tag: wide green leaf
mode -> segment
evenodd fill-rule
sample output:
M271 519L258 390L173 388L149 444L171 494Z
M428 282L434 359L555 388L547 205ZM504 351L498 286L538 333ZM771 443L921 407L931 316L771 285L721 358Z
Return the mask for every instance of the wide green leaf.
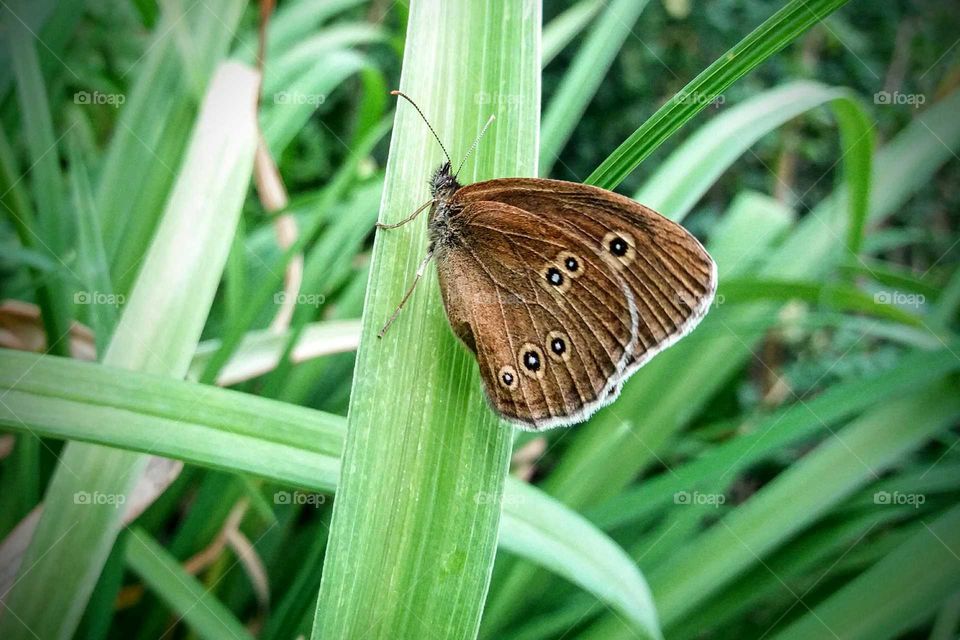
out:
M410 284L425 251L424 218L403 228L377 233L350 406L348 435L314 627L314 639L369 635L474 638L490 576L499 526L499 506L512 437L511 429L499 424L482 399L475 363L453 337L445 320L432 269L383 341L375 336ZM492 111L498 118L460 176L465 182L494 177L536 174L540 79L540 2L527 0L512 5L415 1L411 4L400 89L417 101L458 163ZM423 183L442 159L437 143L410 104L398 108L387 166L380 220L395 223L429 197ZM389 423L384 422L383 407L391 407ZM376 555L377 563L360 561Z

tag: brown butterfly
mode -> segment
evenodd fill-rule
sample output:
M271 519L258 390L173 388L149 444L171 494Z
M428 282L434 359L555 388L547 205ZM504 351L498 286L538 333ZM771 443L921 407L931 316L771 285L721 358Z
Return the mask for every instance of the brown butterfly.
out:
M717 286L717 266L698 240L682 227L627 197L589 185L547 179L505 178L461 186L445 149L447 161L437 169L431 180L431 199L401 222L379 228L398 228L430 207L428 225L429 247L412 285L378 336L382 337L414 289L431 259L435 259L442 298L452 331L476 357L489 403L499 415L522 428L536 430L579 423L616 398L625 380L651 358L693 330L708 310ZM407 95L394 91L415 107L442 147L440 140L419 108Z

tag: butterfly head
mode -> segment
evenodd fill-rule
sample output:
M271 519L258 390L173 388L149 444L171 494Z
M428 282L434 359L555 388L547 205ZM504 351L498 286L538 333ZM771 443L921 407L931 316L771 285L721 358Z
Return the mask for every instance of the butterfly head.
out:
M442 202L451 199L454 193L461 187L452 171L450 162L445 162L436 170L430 182L430 188L433 199Z

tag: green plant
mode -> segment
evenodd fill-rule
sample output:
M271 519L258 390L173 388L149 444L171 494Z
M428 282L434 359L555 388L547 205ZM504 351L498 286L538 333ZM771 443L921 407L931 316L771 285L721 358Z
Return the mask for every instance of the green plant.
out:
M960 141L960 96L937 66L952 42L933 34L916 61L915 93L931 99L904 119L865 104L884 39L864 43L857 12L876 12L877 25L900 24L897 10L835 0L791 0L776 11L719 4L686 16L682 3L600 2L438 3L282 2L268 22L262 80L257 69L259 12L236 0L196 3L53 3L4 4L0 89L0 184L3 296L36 306L0 306L4 345L19 348L43 334L45 354L0 348L0 637L297 637L589 638L813 637L827 629L844 638L892 638L919 628L947 638L957 625L957 446L960 280L955 258L956 192L946 187ZM635 198L704 234L721 270L718 303L698 330L637 373L616 403L572 430L516 434L487 411L472 361L447 328L431 269L387 337L373 337L409 285L424 252L423 222L370 236L374 220L398 220L426 199L425 181L443 155L410 105L392 106L385 91L395 85L416 99L457 161L492 111L498 117L463 173L467 181L581 169L588 150L574 134L589 127L635 130L585 180L610 189L628 184ZM638 55L653 66L679 54L704 72L645 74L651 89L625 89ZM649 117L592 111L613 85L617 102L645 94ZM713 54L690 55L681 43L732 32ZM804 66L818 56L854 66L840 74L825 61L823 77ZM935 213L939 234L926 231L926 209ZM97 363L67 357L96 351Z

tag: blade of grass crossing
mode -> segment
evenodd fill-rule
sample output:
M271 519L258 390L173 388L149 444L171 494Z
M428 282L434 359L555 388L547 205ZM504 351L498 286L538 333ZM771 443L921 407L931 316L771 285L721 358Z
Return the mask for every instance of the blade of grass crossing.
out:
M204 467L248 474L312 491L331 494L336 488L347 422L341 417L244 393L210 387L78 361L0 349L0 387L5 401L0 405L0 425L13 431L111 446L140 452L147 451ZM629 563L619 561L623 553L600 531L590 526L580 515L543 496L540 490L510 479L505 485L502 506L506 523L500 533L500 544L528 557L626 612L629 617L639 622L654 615L642 595L647 590L642 578ZM204 506L208 500L231 504L235 496L229 489L236 479L220 474L208 475L203 491L194 502L197 516L191 515L169 547L175 557L186 558L219 530L209 516L218 509ZM200 394L203 400L185 416L180 408L193 402ZM10 585L0 584L0 593Z
M665 505L677 491L699 484L716 485L724 478L732 479L737 472L761 461L783 448L813 436L818 432L883 401L928 385L959 368L960 362L945 349L935 353L916 351L904 357L895 367L871 376L841 383L822 394L769 415L749 418L738 428L748 432L731 441L715 446L705 455L673 469L673 473L662 474L624 491L586 513L593 523L606 529L630 525Z
M296 240L266 272L264 277L250 297L251 302L244 307L243 315L230 323L221 339L221 346L208 360L198 379L204 383L211 383L216 380L220 371L227 363L235 350L239 348L247 332L256 320L262 305L270 302L277 291L282 290L283 276L286 266L293 257L302 251L316 239L326 219L324 214L344 193L353 182L358 167L384 135L390 130L390 120L385 120L366 135L339 169L325 189L316 207L317 212L301 230Z

